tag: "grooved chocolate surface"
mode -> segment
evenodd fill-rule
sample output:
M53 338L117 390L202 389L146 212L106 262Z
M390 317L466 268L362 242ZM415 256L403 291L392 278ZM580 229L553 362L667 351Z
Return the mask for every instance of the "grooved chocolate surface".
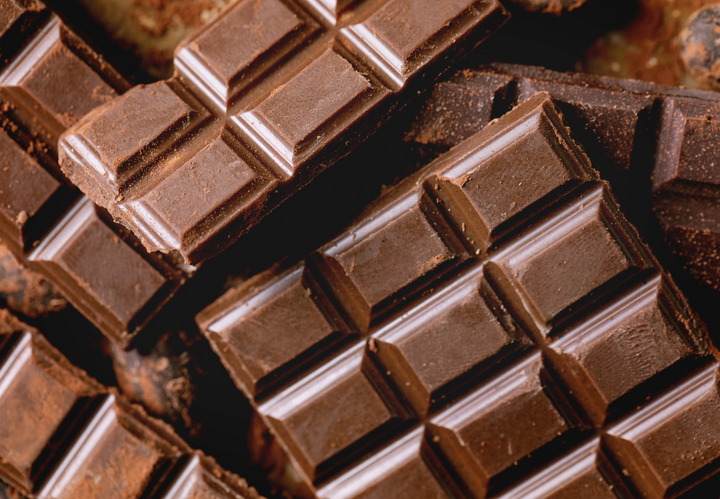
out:
M192 450L166 425L147 416L141 408L129 404L121 396L111 392L73 365L35 330L17 320L4 310L0 310L0 421L0 478L32 497L45 498L138 498L153 493L153 497L174 498L214 498L250 499L259 497L244 481L218 467L214 461Z
M373 0L332 2L325 0L241 0L179 46L175 58L176 76L168 81L134 89L83 119L61 139L61 166L70 179L93 200L134 231L149 251L178 252L191 265L219 253L280 203L353 148L459 56L499 27L508 15L497 0ZM207 176L186 176L179 173L200 150L207 169L224 176L227 164L241 164L253 181L228 180L221 195L206 197ZM237 143L227 151L233 158L203 153L223 136L230 136ZM157 206L160 196L174 209Z
M713 444L720 405L717 394L717 363L708 353L705 328L622 214L606 182L599 180L587 157L571 138L549 95L543 92L527 100L378 199L345 232L293 268L271 270L228 292L199 315L197 321L239 387L248 395L307 484L319 498L446 497L672 497L692 489L720 469L720 449ZM296 319L284 323L274 310L291 314Z
M720 181L720 163L717 158L719 133L720 101L716 93L663 86L650 83L580 74L566 74L533 67L500 64L461 72L445 82L437 84L413 123L407 129L405 138L429 156L433 156L457 144L518 103L542 90L551 93L602 175L611 183L625 214L639 227L647 227L651 207L660 221L669 246L699 283L720 290L720 255L717 250L720 238L718 185Z
M110 217L79 192L62 173L57 162L57 142L60 134L88 112L110 101L130 86L121 76L60 20L39 2L17 2L13 0L0 0L0 10L12 14L21 36L9 29L0 35L0 51L6 61L0 70L0 98L3 104L0 120L0 238L23 263L53 282L70 301L109 338L125 346L193 272L171 258L149 255L129 232L111 221ZM179 116L157 116L142 122L147 129L163 118L162 127L170 119L177 121L188 118L186 113ZM126 157L121 143L113 153L118 157ZM158 199L158 209L173 210ZM173 92L168 90L170 96L181 102ZM227 185L227 177L217 180ZM167 196L173 192L159 191Z

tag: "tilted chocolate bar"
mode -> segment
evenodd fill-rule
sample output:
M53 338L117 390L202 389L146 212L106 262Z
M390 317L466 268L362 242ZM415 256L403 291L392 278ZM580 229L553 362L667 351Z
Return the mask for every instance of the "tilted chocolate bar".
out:
M570 137L548 94L535 95L380 198L345 232L299 264L286 270L271 270L228 292L199 315L197 321L239 387L249 396L303 478L320 498L441 497L481 497L529 489L539 497L561 497L591 487L599 498L632 493L645 497L672 497L720 470L720 404L715 375L717 364L708 354L705 329L690 310L681 294L622 215L606 183L599 180L588 159Z
M35 330L20 322L4 310L0 310L0 451L0 477L30 497L92 499L153 497L172 498L255 499L259 496L243 480L219 468L214 461L191 449L166 425L147 416L143 410L126 402L122 397L106 389L68 361Z
M192 273L192 269L170 257L148 254L130 232L114 223L107 214L76 189L62 173L57 163L57 142L61 133L89 111L107 102L130 86L120 75L63 23L39 2L19 2L15 0L0 0L0 11L9 16L5 29L0 35L0 51L7 62L0 73L0 152L0 238L26 265L48 278L80 311L112 340L125 346ZM14 47L16 51L11 54L8 47Z
M510 107L540 91L551 93L602 175L610 181L625 213L636 226L644 228L652 205L662 225L669 245L695 278L704 285L720 290L720 256L717 250L720 239L720 163L716 158L720 136L720 95L716 93L582 74L565 74L534 67L500 64L459 73L448 81L438 84L407 132L407 140L414 142L429 156L438 154L479 130L492 119L505 113Z
M367 137L405 101L423 89L457 57L499 27L508 16L497 0L367 0L359 2L319 0L243 0L232 6L179 47L175 60L177 75L169 81L135 88L117 100L89 114L61 138L61 166L68 177L96 202L133 230L149 251L178 252L192 265L220 252L275 207Z

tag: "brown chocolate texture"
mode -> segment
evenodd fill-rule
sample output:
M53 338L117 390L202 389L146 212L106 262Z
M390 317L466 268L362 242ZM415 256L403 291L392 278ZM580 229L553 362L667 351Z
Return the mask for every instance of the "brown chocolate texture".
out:
M578 490L591 490L599 497L670 497L692 489L720 468L720 448L713 443L720 409L716 381L717 363L708 354L705 328L689 309L682 295L620 212L613 195L570 136L548 94L535 95L381 197L349 229L294 267L270 270L232 290L198 316L198 322L240 389L250 398L309 488L320 498L440 497L572 497Z
M25 494L41 498L135 498L148 496L174 498L214 498L250 499L259 497L244 481L218 467L213 460L191 449L166 425L146 415L144 410L125 401L123 397L105 388L69 362L34 329L20 322L4 310L0 310L0 421L0 477Z
M38 274L24 267L3 244L0 244L0 298L7 308L26 317L34 318L47 315L64 309L67 305L67 301L59 294L51 283Z
M0 97L2 104L0 115L0 147L4 154L0 162L0 238L20 261L52 282L67 299L112 340L125 346L193 272L186 268L171 258L147 254L130 232L112 222L109 216L78 191L62 173L57 163L57 143L60 134L91 110L107 102L129 87L128 83L78 36L39 2L20 2L16 0L1 0L0 7L8 16L4 30L0 35L0 49L5 57L0 76Z
M558 102L572 128L603 177L609 180L625 214L651 242L654 221L650 215L654 209L669 249L699 284L720 291L720 258L717 253L717 243L720 232L717 187L720 176L715 152L720 130L717 124L720 97L715 93L591 75L559 73L534 67L511 65L493 65L475 70L466 70L445 82L438 84L406 132L406 140L426 156L433 157L478 131L491 120L538 91L549 91Z
M580 7L587 2L585 0L509 0L509 4L514 4L530 12L536 12L559 15L564 12L571 11Z
M137 88L89 114L66 133L61 141L61 168L79 188L134 231L149 251L176 252L192 265L217 254L301 187L357 145L455 59L502 25L507 15L497 0L400 0L363 2L246 0L233 5L179 46L175 59L176 76L168 81ZM229 57L227 46L238 47Z

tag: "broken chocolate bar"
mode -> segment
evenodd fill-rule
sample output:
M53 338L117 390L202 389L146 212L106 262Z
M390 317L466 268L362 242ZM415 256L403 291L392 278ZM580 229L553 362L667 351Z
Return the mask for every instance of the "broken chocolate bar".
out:
M541 497L592 487L599 497L668 497L693 488L720 469L720 405L716 377L717 363L708 354L707 333L673 282L622 215L606 181L599 180L588 159L570 137L549 95L537 94L382 196L349 229L300 263L284 270L273 269L228 292L199 315L197 321L240 389L249 397L306 483L319 498L438 497L483 497L529 490Z
M652 207L660 221L668 244L696 280L704 285L720 290L720 256L716 250L720 239L720 164L715 158L715 145L720 139L720 94L620 79L582 74L566 74L533 67L499 64L461 72L437 85L406 133L406 138L431 157L445 151L481 129L492 119L539 91L549 92L557 101L573 131L604 178L609 180L626 216L641 230L647 228Z
M173 498L254 499L259 497L243 480L219 468L214 461L191 449L166 425L146 415L142 409L126 402L121 396L111 392L69 362L35 330L17 320L4 310L0 310L0 438L0 477L25 494L43 499L131 497L152 497Z
M57 163L57 144L60 134L89 111L111 100L130 85L79 37L38 1L0 0L0 11L9 17L0 36L0 50L7 62L0 72L0 126L0 238L26 266L46 277L91 321L109 338L125 346L192 273L192 269L170 257L148 254L130 232L114 223L107 214L76 189L62 173Z
M135 88L102 108L96 109L69 130L60 141L62 169L83 192L134 231L149 251L178 252L191 265L219 253L279 204L367 137L406 101L427 87L450 63L501 25L508 16L497 0L371 0L360 2L316 0L243 0L230 7L178 48L175 60L176 75L172 80Z

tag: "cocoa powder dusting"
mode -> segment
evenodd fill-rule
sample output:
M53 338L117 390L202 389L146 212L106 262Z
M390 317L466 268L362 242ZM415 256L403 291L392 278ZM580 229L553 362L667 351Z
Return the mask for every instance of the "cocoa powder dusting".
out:
M51 283L41 276L25 268L18 262L4 245L0 244L0 298L9 309L26 317L35 318L59 311L67 307L67 302L57 291Z
M192 420L191 409L196 397L197 386L196 381L198 369L188 350L192 347L192 343L183 339L184 335L173 332L164 335L158 340L150 353L142 354L135 349L127 352L118 347L113 346L111 350L114 368L119 386L124 394L132 400L143 404L150 413L185 429L193 436L200 430L200 423Z

